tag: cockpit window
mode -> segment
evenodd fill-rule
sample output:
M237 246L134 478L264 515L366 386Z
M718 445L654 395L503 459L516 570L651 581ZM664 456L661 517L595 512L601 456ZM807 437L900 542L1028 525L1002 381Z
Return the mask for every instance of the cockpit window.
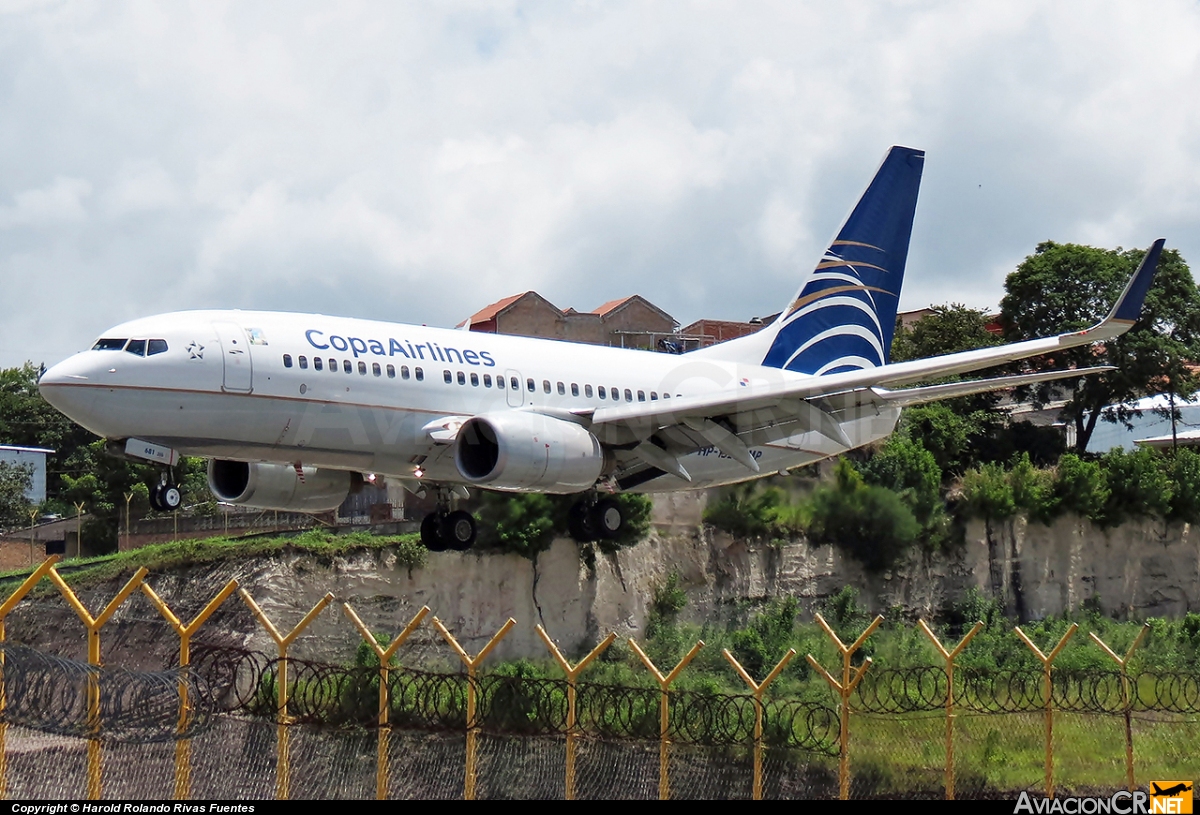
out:
M125 349L127 353L130 353L139 356L145 356L145 353L147 341L143 339L139 340L135 339L129 342Z
M150 356L166 352L168 349L168 345L166 341L162 339L150 339L147 344L147 356Z
M119 350L123 349L128 340L123 338L122 339L110 338L100 338L93 347L92 350Z

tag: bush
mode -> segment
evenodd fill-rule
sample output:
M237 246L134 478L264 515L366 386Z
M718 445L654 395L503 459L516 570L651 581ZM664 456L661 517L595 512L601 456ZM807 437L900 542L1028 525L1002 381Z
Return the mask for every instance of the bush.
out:
M900 494L912 509L917 520L926 527L943 505L940 490L943 473L933 455L921 443L899 435L893 435L879 453L861 467L861 472L866 483L887 488Z
M1175 451L1168 461L1167 470L1174 485L1168 516L1171 520L1179 520L1191 523L1200 523L1200 455L1190 449L1182 448Z
M480 537L482 545L534 559L541 552L549 548L555 534L555 521L556 507L549 496L538 493L527 493L505 494L485 492L479 512L481 522Z
M963 502L963 509L971 515L991 521L1003 520L1013 516L1017 509L1013 487L1008 473L998 464L989 463L967 472L962 480Z
M1103 457L1102 462L1107 478L1108 497L1103 513L1102 521L1108 525L1117 525L1125 519L1148 516L1167 517L1171 511L1174 487L1169 476L1166 464L1161 456L1153 450L1140 449L1130 453L1115 448Z
M920 539L921 527L913 512L897 494L883 487L867 485L851 463L845 459L838 461L835 483L818 489L813 495L810 536L814 542L835 544L862 563L870 571L882 571L890 566Z
M1072 512L1080 516L1095 519L1101 518L1109 493L1104 472L1096 462L1086 461L1073 454L1066 454L1060 460L1056 470L1053 488L1054 507L1058 510Z

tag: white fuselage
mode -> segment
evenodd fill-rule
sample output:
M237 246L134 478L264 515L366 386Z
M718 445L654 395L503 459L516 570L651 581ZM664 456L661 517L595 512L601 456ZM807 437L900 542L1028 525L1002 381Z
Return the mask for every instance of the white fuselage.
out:
M142 355L126 350L84 350L47 371L39 384L48 401L99 436L116 439L133 437L172 447L184 455L251 461L266 461L367 472L448 483L462 482L448 445L431 442L431 422L518 409L559 414L649 400L701 395L751 385L803 380L807 376L773 368L693 357L529 338L305 314L231 311L194 311L161 315L124 323L106 332L101 339L154 341ZM637 491L671 491L742 481L758 476L712 447L682 458L692 483L667 474L637 486ZM843 452L845 448L814 431L751 449L763 474L800 466ZM886 409L846 421L841 425L856 447L888 436L898 417L899 409Z

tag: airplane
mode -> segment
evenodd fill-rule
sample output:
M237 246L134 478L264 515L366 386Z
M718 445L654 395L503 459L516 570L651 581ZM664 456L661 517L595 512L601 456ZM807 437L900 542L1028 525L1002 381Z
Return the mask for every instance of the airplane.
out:
M150 498L156 509L175 509L181 501L171 469L181 455L208 458L208 484L219 501L259 508L317 512L336 509L357 485L383 476L419 495L433 493L437 506L421 523L421 538L431 550L468 550L476 538L476 521L467 511L452 511L452 497L469 495L468 488L580 495L571 512L571 533L580 540L617 537L626 522L615 493L690 490L750 480L788 471L880 440L892 433L903 406L1107 370L1102 367L1012 375L968 382L924 383L1062 349L1112 339L1133 327L1154 274L1164 240L1155 241L1108 316L1089 330L912 361L888 362L925 154L922 150L893 146L818 263L774 322L754 334L680 355L321 315L231 310L186 311L137 319L106 330L92 347L48 369L39 380L40 392L51 405L108 442L112 453L158 462L163 473Z
M1152 783L1153 790L1150 796L1164 796L1171 797L1179 795L1180 793L1192 790L1192 786L1183 781L1164 790L1159 788L1157 784Z

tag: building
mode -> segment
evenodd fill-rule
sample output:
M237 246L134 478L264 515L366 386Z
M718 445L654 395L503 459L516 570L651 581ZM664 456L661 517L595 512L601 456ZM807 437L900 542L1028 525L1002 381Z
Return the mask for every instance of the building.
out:
M46 499L46 456L56 451L50 449L27 447L0 445L0 462L4 462L17 465L29 465L32 471L32 481L30 489L25 493L27 499L35 505L43 503Z
M528 292L507 297L482 309L457 326L474 331L536 337L619 347L659 349L661 340L673 340L677 335L678 324L672 316L637 294L608 302L589 312L579 312L572 308L560 309L536 292Z

